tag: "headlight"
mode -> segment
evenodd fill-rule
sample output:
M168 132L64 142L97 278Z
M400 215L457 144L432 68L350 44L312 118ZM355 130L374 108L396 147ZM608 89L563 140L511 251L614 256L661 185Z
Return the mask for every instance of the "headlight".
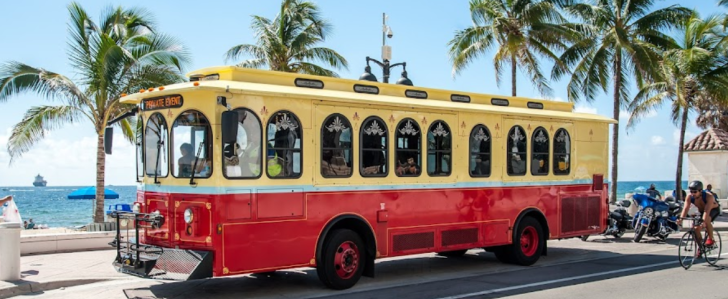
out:
M645 208L643 212L643 215L647 217L651 217L653 215L654 211L652 208L648 207L649 208Z
M192 209L188 208L184 211L184 219L187 224L191 224L194 219L194 215Z
M662 211L661 213L662 217L668 217L668 211Z
M140 211L140 204L138 203L134 203L132 208L132 212L135 213L139 213Z

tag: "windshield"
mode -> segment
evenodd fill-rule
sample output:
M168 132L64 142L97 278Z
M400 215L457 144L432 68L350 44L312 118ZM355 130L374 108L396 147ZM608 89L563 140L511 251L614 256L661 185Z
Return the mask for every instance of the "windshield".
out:
M145 133L144 144L145 152L144 159L145 171L148 176L157 176L164 177L168 175L168 165L166 153L168 152L168 145L167 141L168 131L165 118L160 113L155 113L148 119Z
M197 111L188 111L183 113L175 120L172 131L173 145L173 155L172 172L175 177L188 177L203 178L210 177L212 170L211 147L211 131L209 122L203 114Z

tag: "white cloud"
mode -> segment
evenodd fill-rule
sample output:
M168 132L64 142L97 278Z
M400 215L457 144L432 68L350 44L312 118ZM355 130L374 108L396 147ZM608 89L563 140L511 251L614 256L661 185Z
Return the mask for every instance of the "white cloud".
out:
M661 136L652 136L651 139L651 143L654 145L661 145L665 144L665 141L663 137Z
M584 113L597 114L597 109L593 107L583 106L577 106L574 108L574 112L580 113Z
M50 135L34 145L32 149L16 159L13 164L9 165L9 156L5 149L9 133L9 129L6 135L0 135L0 170L0 186L29 186L36 174L40 173L52 186L65 185L95 185L96 167L96 156L97 138L94 133L63 138ZM134 146L126 141L118 128L114 135L114 144L113 155L106 155L106 184L132 185L134 181L136 162Z

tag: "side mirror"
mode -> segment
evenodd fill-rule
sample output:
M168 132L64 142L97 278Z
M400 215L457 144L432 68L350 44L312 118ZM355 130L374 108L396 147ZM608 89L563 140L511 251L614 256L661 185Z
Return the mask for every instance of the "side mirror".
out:
M104 137L104 148L105 152L108 156L112 154L113 136L113 127L107 127L105 128Z
M238 113L234 111L222 111L221 123L222 139L223 143L235 143L237 139L238 121Z

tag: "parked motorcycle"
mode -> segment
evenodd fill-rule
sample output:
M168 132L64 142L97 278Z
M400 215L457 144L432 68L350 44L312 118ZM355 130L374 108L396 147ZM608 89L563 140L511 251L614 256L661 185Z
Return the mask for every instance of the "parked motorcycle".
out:
M632 221L632 225L635 229L634 242L639 242L645 234L665 240L670 233L678 232L680 228L677 224L678 218L682 210L682 205L678 204L674 199L670 198L663 202L644 194L637 193L632 196L639 209Z
M609 216L607 220L607 228L599 235L607 236L611 235L615 238L621 238L624 234L626 230L632 229L632 218L626 210L632 203L628 200L617 201L615 210L609 213ZM589 237L589 235L580 236L582 241L586 241Z

